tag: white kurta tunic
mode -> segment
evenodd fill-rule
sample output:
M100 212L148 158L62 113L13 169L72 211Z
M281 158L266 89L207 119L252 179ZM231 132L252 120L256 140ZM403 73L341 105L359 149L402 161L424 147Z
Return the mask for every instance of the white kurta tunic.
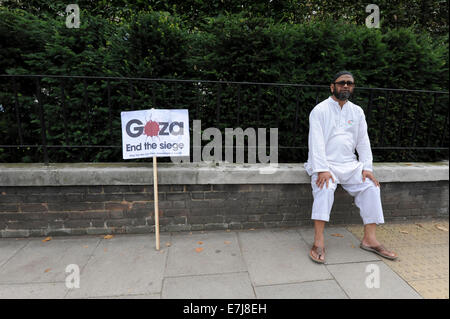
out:
M309 131L309 147L308 160L304 165L307 172L311 177L314 173L326 171L331 172L337 183L346 184L354 184L361 183L361 178L362 170L372 171L372 162L373 160L364 112L361 107L348 101L343 105L342 110L337 101L335 101L330 97L317 105L311 112L309 119L310 128ZM358 153L359 161L355 154L355 149Z

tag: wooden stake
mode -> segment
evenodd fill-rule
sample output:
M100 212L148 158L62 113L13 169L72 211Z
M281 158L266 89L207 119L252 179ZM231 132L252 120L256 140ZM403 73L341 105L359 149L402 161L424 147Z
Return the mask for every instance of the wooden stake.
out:
M156 250L158 250L158 252L160 248L159 227L159 218L158 197L158 189L157 168L157 157L153 155L153 171L154 191L154 199L155 219L155 226L156 246Z

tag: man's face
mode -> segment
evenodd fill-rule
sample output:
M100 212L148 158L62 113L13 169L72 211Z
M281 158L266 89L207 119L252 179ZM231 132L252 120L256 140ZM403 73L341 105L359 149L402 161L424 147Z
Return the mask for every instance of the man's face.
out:
M330 89L333 95L339 100L344 101L348 100L352 93L353 93L354 87L354 80L352 76L347 74L343 75L336 79L336 81L330 85Z

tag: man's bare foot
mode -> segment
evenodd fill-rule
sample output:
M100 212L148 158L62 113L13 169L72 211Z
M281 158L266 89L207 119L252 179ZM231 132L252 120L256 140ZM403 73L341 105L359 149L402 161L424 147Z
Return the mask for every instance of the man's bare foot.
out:
M310 254L313 260L323 263L325 260L325 255L324 240L323 236L318 237L316 236L313 247L312 248Z
M312 260L318 263L324 263L325 261L325 249L324 247L320 247L313 245L312 249L311 247L310 255L309 255Z
M365 250L371 251L383 257L393 260L397 258L399 256L394 252L389 250L380 243L375 239L369 239L363 238L360 247Z

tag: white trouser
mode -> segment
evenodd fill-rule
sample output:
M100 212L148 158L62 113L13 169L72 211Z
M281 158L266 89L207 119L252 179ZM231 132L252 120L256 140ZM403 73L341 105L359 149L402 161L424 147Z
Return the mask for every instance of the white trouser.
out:
M364 225L373 223L380 224L384 223L384 220L380 192L380 188L375 185L370 179L366 178L365 181L358 184L340 184L349 194L355 198L355 204L360 210L360 214L363 220ZM326 182L321 190L316 184L318 176L317 172L311 177L312 192L314 200L312 210L312 220L318 220L329 221L331 211L334 200L334 193L338 185L330 179L327 189Z

